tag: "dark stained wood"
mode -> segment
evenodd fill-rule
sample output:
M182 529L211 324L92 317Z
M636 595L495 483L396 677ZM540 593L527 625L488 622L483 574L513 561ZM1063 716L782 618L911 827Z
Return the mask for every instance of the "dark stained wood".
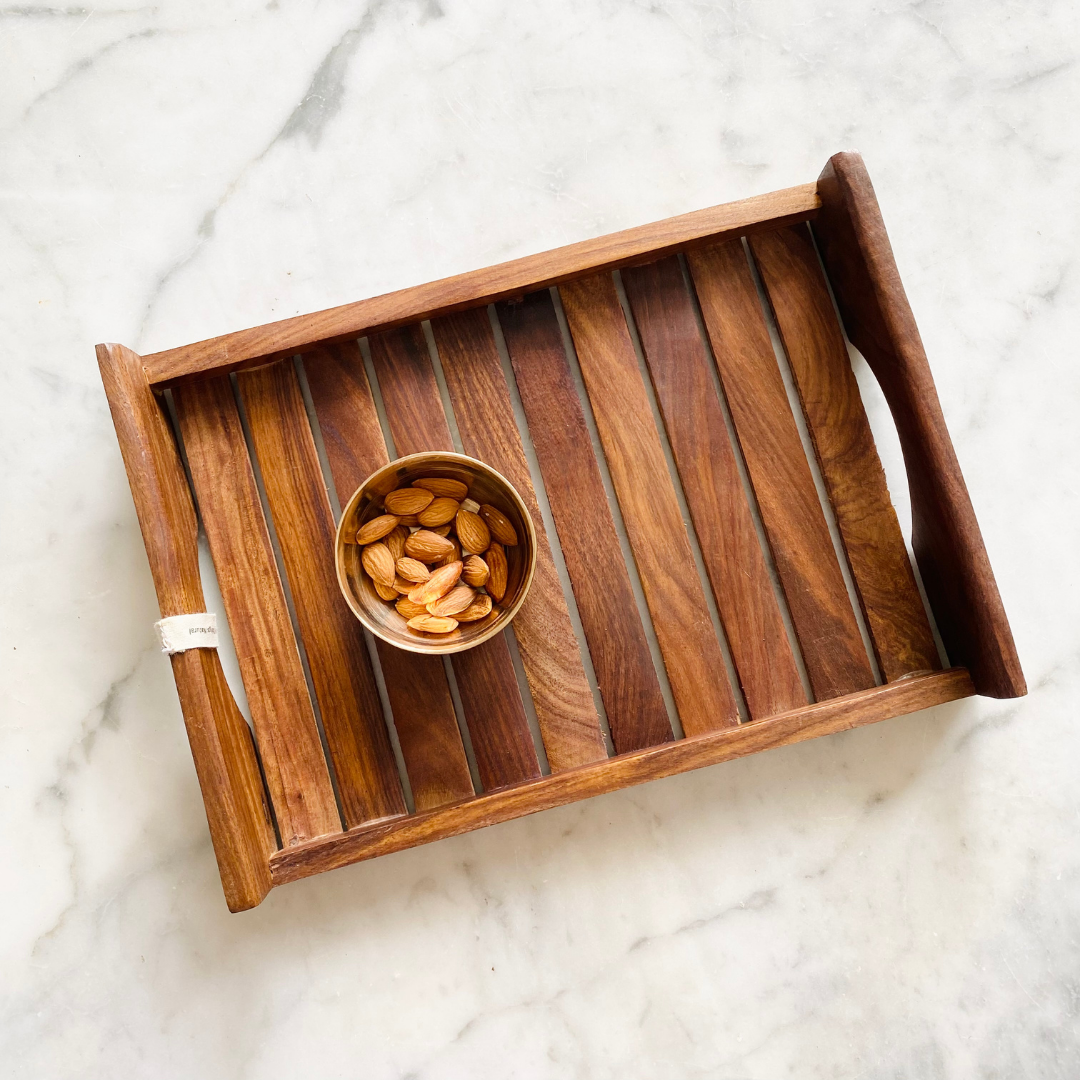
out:
M442 659L404 652L376 637L375 641L416 810L428 810L473 794L473 787ZM349 342L320 349L302 358L334 482L342 505L369 476L389 460L381 428L357 342Z
M622 276L704 560L749 713L754 719L771 716L807 702L732 450L708 355L677 256L623 272Z
M217 650L193 649L170 657L225 897L231 912L257 906L271 887L268 859L277 844L251 735L226 683ZM188 485L168 421L145 380L141 357L122 345L97 345L97 358L142 533L162 617L206 611L198 563L197 525Z
M913 515L913 547L930 603L951 661L969 666L978 693L996 697L1014 697L1026 694L1026 684L982 536L945 422L922 342L898 272L872 184L858 153L841 153L833 156L818 180L826 216L814 231L848 336L867 361L881 385L898 430L906 465Z
M807 225L803 224L754 236L750 242L789 361L881 671L888 682L914 671L938 669L940 664L933 636L908 558L907 551L842 334Z
M351 827L362 821L405 813L406 807L362 631L338 590L334 562L335 524L293 362L285 361L240 374L239 387L278 540L338 785L346 826Z
M287 320L143 358L119 345L98 346L99 362L163 615L202 611L194 510L176 446L152 386L214 377L239 368L275 519L280 513L286 565L315 679L351 828L275 852L272 817L252 738L229 692L215 650L196 649L171 659L227 902L233 911L256 906L272 885L608 791L970 695L1017 696L1026 690L1010 632L868 177L857 154L833 157L818 183L678 218L332 310ZM267 367L267 361L369 334L399 452L450 448L450 437L418 323L527 293L501 313L556 522L619 754L541 777L505 637L453 658L486 793L469 795L454 738L415 728L417 752L430 766L414 816L405 813L357 621L347 614L331 566L333 521L292 363ZM972 668L913 672L875 688L787 398L743 245L720 242L810 220L850 338L868 359L890 404L904 451L913 505L915 550L949 655ZM686 251L717 363L815 693L828 699L738 726L692 561L650 403L610 277L611 269L657 262ZM626 274L635 308L658 311L650 345L649 314L639 315L653 378L696 521L706 504L717 518L733 490L710 396L700 396L700 353L687 343L685 304L665 268L660 289L646 271ZM581 409L561 341L546 287L561 283L589 394L689 738L670 740L625 567L590 566L586 539L619 566L618 547ZM820 429L815 434L836 501L858 581L886 673L905 645L875 626L866 580L881 588L895 570L895 532L880 560L862 509L868 499L877 526L888 513L858 432L846 432L858 460L848 461L843 439L825 445ZM329 454L345 489L385 454L353 346L312 361ZM803 395L814 402L823 371L801 365L839 357L801 233L784 234L783 272L770 283L779 319L788 303L813 327L809 345L798 332L788 344ZM383 657L393 702L405 714L446 710L445 691L391 649ZM712 464L712 481L688 464L666 379L692 399L684 405ZM475 315L454 330L471 349L479 326ZM488 453L517 455L497 426ZM481 448L470 409L462 403L463 432ZM849 382L840 380L841 414L856 409ZM601 629L605 596L619 627L609 634ZM657 356L689 357L675 364L660 378ZM434 757L453 756L441 788ZM497 383L482 398L506 404ZM731 531L748 540L736 510Z
M246 363L297 354L323 344L339 342L519 295L581 274L619 266L724 235L741 235L759 226L811 218L819 205L815 184L805 185L716 206L411 288L311 314L299 316L148 355L142 359L150 384L165 383L187 375L234 369Z
M518 782L541 774L508 647L502 634L478 646L453 656L452 662L481 781L486 790ZM403 456L428 450L453 451L454 446L421 327L413 325L369 338L372 360L397 454Z
M868 688L875 682L780 373L745 253L739 241L691 252L688 259L703 316L734 423L815 697L821 700Z
M563 340L550 294L546 290L526 296L520 303L499 305L498 314L574 593L616 752L621 754L671 740L671 728L617 536L581 406L563 346ZM622 613L612 620L612 611Z
M975 691L965 668L914 676L852 695L802 707L780 715L645 749L475 798L463 804L364 829L276 853L270 860L275 886L328 870L656 779L734 759L765 750L863 726L972 695Z
M252 721L282 841L287 846L341 829L341 822L303 669L258 492L230 380L225 376L177 388L174 399L195 493L210 548L252 716Z
M633 346L610 273L566 283L560 293L602 443L685 734L696 735L738 722L737 709L675 494Z
M536 562L533 582L525 602L514 621L513 629L532 696L550 769L555 772L608 757L601 728L538 505L487 309L479 308L435 320L432 325L464 452L497 469L516 488L533 520L537 539Z

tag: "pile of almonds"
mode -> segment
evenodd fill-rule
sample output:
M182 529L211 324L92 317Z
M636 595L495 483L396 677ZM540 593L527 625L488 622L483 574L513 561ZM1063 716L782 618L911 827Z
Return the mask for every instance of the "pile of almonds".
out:
M507 586L507 561L504 547L518 545L517 532L503 513L489 504L481 505L468 498L468 487L462 481L428 476L389 493L383 500L384 513L366 522L356 534L356 543L362 546L361 561L379 597L394 604L413 632L444 635L456 629L460 623L484 619L504 597Z

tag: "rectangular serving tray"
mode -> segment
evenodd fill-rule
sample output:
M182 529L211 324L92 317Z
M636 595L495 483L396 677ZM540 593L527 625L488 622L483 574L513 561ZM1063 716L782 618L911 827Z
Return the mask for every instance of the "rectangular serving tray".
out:
M235 704L215 650L194 649L171 659L227 902L233 912L256 906L275 884L671 774L903 714L972 694L1013 697L1027 692L1001 601L869 178L858 154L835 154L817 182L712 208L383 296L141 357L120 344L98 345L98 357L163 617L205 610L197 551L199 521L207 536L250 708L251 727ZM533 515L539 538L535 584L508 634L444 662L371 641L348 610L334 580L332 491L342 500L392 456L457 448L494 466L515 484ZM950 667L943 665L897 520L845 346L844 331L877 377L899 432L911 494L914 555ZM783 367L796 388L809 445L789 402ZM320 466L316 436L324 443L330 476Z

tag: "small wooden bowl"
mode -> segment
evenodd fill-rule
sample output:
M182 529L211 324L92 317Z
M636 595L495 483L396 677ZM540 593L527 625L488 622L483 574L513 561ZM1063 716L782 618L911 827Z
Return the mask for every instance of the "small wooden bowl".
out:
M536 557L536 537L533 522L518 492L503 475L476 459L455 453L423 452L394 460L370 476L354 493L343 510L336 537L335 560L339 586L349 606L361 623L376 636L399 648L416 653L438 655L457 653L476 646L504 630L522 605L533 579ZM354 542L357 531L365 522L384 513L382 501L389 492L424 477L452 478L468 485L470 499L497 507L511 522L518 536L519 544L505 548L508 567L507 586L503 599L485 619L461 624L448 635L431 635L410 630L392 602L382 600L361 565L361 548Z

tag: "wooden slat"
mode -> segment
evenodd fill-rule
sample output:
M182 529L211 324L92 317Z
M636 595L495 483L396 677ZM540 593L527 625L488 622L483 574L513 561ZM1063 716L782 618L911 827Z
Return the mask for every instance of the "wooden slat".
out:
M627 572L580 401L575 388L551 296L546 290L528 295L520 303L498 305L499 318L573 589L616 752L621 754L671 740L672 731Z
M767 292L798 391L881 671L888 682L914 671L940 668L936 646L917 586L859 390L808 227L804 224L751 237L750 245Z
M819 701L870 687L874 679L789 402L742 244L735 241L691 252L688 260L713 352L814 693Z
M341 829L341 823L299 654L229 377L225 376L176 389L174 398L197 500L215 566L282 841L286 846Z
M285 361L240 374L239 386L276 531L337 781L346 825L406 812L406 807L362 631L339 592L334 565L335 524L293 362Z
M269 856L277 844L251 735L226 683L216 649L191 649L170 658L228 909L238 912L258 905L271 887ZM203 612L205 607L198 561L196 520L191 495L171 429L144 376L141 356L119 344L98 345L97 357L148 558L162 617Z
M772 225L810 218L820 204L814 183L716 206L400 291L378 297L280 321L148 355L142 359L149 382L155 384L217 369L229 370L261 358L271 359L307 351L318 345L334 343L496 301L553 284L587 272L624 265L647 256L726 235L741 235L765 223Z
M487 791L540 775L540 769L506 640L501 634L483 644L454 655L452 661L482 785ZM454 447L422 329L417 324L370 337L371 356L395 447L399 457L428 450L453 451Z
M473 787L442 659L406 652L376 638L375 642L416 809L421 812L472 795ZM347 342L304 355L303 362L335 485L342 505L371 474L388 462L389 458L357 342Z
M953 669L914 677L841 698L802 707L777 716L653 747L469 800L463 804L361 830L276 853L270 861L275 887L314 874L642 783L770 749L874 723L972 695L975 691L966 669Z
M806 699L730 443L707 352L677 256L623 271L622 276L695 529L700 541L703 558L751 718L764 718L805 704Z
M694 736L738 721L737 709L677 501L632 342L610 273L568 282L560 290L567 319L663 657L684 732Z
M479 308L435 320L432 325L464 452L497 469L516 488L532 517L537 537L536 566L530 591L512 626L529 684L548 761L553 773L607 757L601 728L538 505L487 309Z
M913 517L912 544L929 600L950 659L969 666L978 693L1000 698L1026 694L1026 684L1009 624L960 467L947 428L920 335L899 275L874 190L860 155L850 152L833 155L819 179L825 218L815 233L844 324L855 347L861 351L882 387L894 419L905 458Z

